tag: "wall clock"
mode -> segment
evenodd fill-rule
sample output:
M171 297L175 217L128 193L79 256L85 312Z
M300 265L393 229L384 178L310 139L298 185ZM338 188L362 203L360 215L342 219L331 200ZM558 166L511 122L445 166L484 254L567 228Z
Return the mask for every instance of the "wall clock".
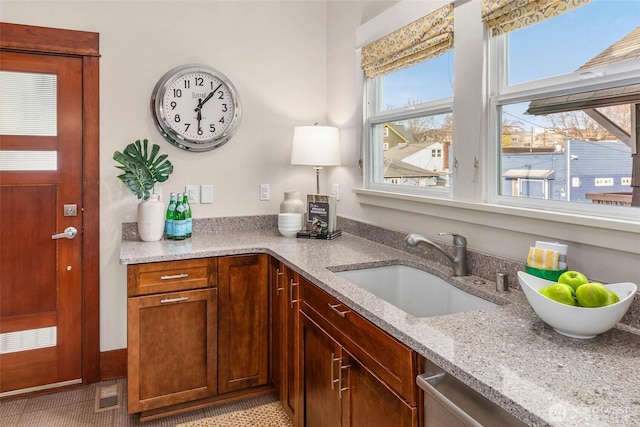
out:
M219 147L230 139L236 131L240 121L241 109L239 97L235 88L229 79L218 70L204 65L191 64L177 67L164 74L154 88L151 99L152 114L159 131L168 142L182 149L190 151L207 151Z

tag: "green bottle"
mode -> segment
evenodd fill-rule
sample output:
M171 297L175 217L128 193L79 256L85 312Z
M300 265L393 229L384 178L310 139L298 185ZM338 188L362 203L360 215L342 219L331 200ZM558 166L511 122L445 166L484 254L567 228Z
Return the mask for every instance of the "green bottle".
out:
M186 227L185 208L183 202L182 194L178 192L177 199L177 204L174 217L174 221L173 240L184 240L186 237Z
M186 238L190 238L192 235L192 216L187 194L186 192L183 196L183 205L185 208L184 215L185 213L186 227Z
M166 214L165 229L165 237L168 241L173 239L174 222L176 205L176 193L170 193L170 201L167 210Z

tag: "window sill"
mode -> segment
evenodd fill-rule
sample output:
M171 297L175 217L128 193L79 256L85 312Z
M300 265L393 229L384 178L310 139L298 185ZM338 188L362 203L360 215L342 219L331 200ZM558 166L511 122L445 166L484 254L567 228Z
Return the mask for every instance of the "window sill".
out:
M454 220L506 230L544 236L551 236L555 239L612 249L636 254L640 254L640 225L637 221L594 217L582 214L562 213L537 209L446 199L415 195L409 195L369 189L353 189L359 203L431 216L444 217Z

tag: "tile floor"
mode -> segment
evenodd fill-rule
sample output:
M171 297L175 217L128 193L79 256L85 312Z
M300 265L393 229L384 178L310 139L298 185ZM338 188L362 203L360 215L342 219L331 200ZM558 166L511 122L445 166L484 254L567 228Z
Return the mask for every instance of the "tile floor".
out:
M137 415L128 415L126 409L126 379L118 379L94 384L77 389L67 391L51 393L37 396L0 401L0 427L79 427L83 426L100 427L116 427L133 426L156 427L172 427L178 424L201 419L240 409L246 409L275 401L277 396L270 394L227 404L223 404L141 423ZM123 396L121 407L95 412L97 387L106 387L120 383Z

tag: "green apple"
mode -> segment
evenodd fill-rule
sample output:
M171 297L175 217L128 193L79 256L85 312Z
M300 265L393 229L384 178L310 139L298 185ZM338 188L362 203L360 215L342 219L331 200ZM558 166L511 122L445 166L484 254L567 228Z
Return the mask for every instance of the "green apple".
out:
M572 287L566 284L556 283L543 288L539 290L540 293L548 298L560 303L573 306L577 305L575 298L575 293Z
M611 305L616 303L620 301L620 299L618 295L614 292L608 289L608 299L606 305Z
M583 274L577 271L566 271L560 275L558 279L558 283L566 284L570 286L575 290L580 286L584 284L589 283L587 277Z
M576 291L576 298L580 307L595 308L604 306L608 304L610 296L609 291L602 283L593 282L580 285Z

